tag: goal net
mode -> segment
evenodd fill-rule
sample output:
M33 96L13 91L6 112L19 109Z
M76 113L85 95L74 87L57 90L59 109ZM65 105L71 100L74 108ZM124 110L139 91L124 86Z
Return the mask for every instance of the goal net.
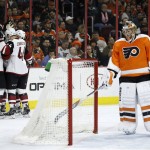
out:
M86 59L82 59L66 60L58 58L59 59L51 59L51 68L49 73L43 90L40 95L38 103L35 110L33 112L29 121L22 131L14 138L14 143L29 144L65 144L72 145L73 135L76 134L85 132L89 133L90 132L97 133L98 127L98 93L94 92L91 96L86 96L90 93L98 88L98 64L96 60L92 59L90 60ZM73 108L73 104L77 103L77 107Z

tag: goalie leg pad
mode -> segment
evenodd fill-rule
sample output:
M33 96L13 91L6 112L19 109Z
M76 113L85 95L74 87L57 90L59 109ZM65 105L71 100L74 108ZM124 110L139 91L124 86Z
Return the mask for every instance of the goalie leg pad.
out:
M146 130L150 132L150 81L143 81L145 82L141 82L137 84L137 85L138 101L140 106L141 106L142 115L143 117L144 123Z
M120 86L120 92L119 99L120 97L119 104L120 120L121 122L119 126L119 130L125 132L127 134L131 134L135 133L135 132L137 125L136 112L137 108L136 93L136 84L134 83L121 83Z

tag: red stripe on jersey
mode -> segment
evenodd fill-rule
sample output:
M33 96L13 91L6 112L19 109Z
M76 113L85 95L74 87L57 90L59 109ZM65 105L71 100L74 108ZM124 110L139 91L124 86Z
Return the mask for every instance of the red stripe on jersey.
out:
M23 101L24 100L28 99L28 97L27 93L26 93L19 95L21 100Z
M8 100L16 100L16 95L11 93L8 93Z
M32 58L31 54L28 52L29 53L25 54L24 58L27 60L28 59Z
M5 45L3 48L1 54L2 52L2 57L4 60L8 60L9 59L11 54L11 50L9 46L10 45Z

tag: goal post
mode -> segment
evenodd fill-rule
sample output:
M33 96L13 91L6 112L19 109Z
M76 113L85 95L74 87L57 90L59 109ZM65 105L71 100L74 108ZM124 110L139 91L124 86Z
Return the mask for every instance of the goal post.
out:
M73 131L72 126L73 128L72 118L73 114L72 113L73 109L72 108L73 100L72 102L73 98L72 86L73 84L73 62L74 64L76 63L80 63L86 66L83 67L90 67L87 65L91 64L90 65L92 64L93 69L94 73L93 71L94 79L94 90L98 89L98 64L97 60L93 59L75 59L73 60L69 59L68 62L68 92L69 90L68 97L68 124L70 125L68 133L69 133L68 136L69 142L68 140L68 145L72 145L73 139ZM93 127L93 133L98 133L98 92L95 92L94 95L94 107L93 111L94 109L93 116L94 114Z
M57 144L73 145L73 139L74 135L81 133L90 133L88 132L98 133L98 72L98 63L96 59L71 59L67 60L60 58L56 59L51 59L51 68L49 73L44 87L40 95L37 106L33 112L29 121L22 131L14 137L13 141L16 143L27 144L43 144L41 145L50 144Z

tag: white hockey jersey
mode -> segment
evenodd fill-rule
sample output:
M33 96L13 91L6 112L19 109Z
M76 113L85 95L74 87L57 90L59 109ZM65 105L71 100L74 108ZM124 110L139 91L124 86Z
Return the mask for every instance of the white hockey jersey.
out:
M21 39L14 39L12 40L13 44L13 51L8 60L8 64L6 70L7 73L15 73L13 74L23 75L28 73L28 70L25 59L25 54L26 44L25 40Z
M0 72L3 72L4 71L3 66L3 60L1 54L1 52L4 46L5 46L5 42L3 41L1 42L0 43Z

